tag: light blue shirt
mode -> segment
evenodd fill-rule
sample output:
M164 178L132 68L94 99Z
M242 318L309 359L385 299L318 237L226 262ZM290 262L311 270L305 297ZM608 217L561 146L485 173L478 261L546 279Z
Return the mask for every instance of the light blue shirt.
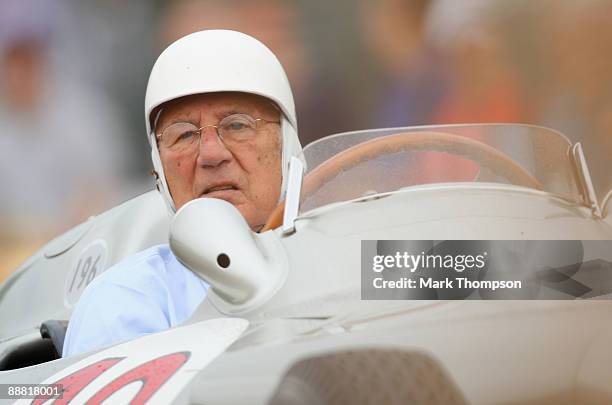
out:
M168 329L180 324L189 318L206 296L208 285L176 260L168 245L158 245L126 258L113 266L91 282L84 291L78 302L70 320L63 348L63 357L99 349L144 335Z

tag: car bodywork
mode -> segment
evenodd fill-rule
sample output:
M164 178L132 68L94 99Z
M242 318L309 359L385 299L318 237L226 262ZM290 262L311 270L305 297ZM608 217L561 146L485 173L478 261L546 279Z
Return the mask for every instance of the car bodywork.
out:
M359 131L327 137L304 148L308 171L288 189L287 203L300 208L259 234L252 233L234 208L226 203L196 199L172 218L156 192L147 193L94 218L49 243L17 270L0 290L0 384L71 382L74 401L136 398L161 403L307 403L326 402L402 403L408 398L420 403L544 403L609 402L612 398L612 351L608 343L612 337L610 293L603 288L594 300L561 300L563 293L542 301L410 300L369 301L361 299L361 241L366 240L545 240L612 241L610 179L592 179L579 144L571 144L563 135L543 128L518 125L468 125ZM213 286L210 294L186 325L88 354L53 360L51 339L41 339L40 325L47 320L67 320L85 286L112 264L151 245L169 242L178 259ZM603 249L584 249L584 262L605 263L589 273L594 288L612 280L612 242L603 243ZM221 252L232 258L229 272L215 264ZM157 383L130 384L143 376L158 376ZM425 167L445 167L434 174ZM103 372L91 374L94 365Z

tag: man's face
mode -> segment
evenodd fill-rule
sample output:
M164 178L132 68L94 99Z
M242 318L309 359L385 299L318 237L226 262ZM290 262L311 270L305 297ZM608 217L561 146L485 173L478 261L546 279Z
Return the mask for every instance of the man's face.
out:
M178 152L164 146L162 142L158 142L160 155L168 186L177 210L188 201L202 197L208 197L222 199L234 205L242 214L251 228L257 230L262 226L278 202L282 178L281 169L281 147L282 143L279 123L260 122L255 136L251 139L225 144L217 135L215 128L209 127L202 130L199 144L188 150ZM262 97L245 93L228 92L188 96L165 103L155 131L158 136L169 126L175 123L192 123L198 128L209 125L218 125L223 118L233 114L246 114L255 119L278 122L280 113L270 101Z

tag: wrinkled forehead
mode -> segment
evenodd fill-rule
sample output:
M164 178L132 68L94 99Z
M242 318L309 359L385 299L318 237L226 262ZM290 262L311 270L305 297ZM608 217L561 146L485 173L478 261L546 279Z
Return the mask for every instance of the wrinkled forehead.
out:
M280 110L274 102L264 97L248 93L236 92L219 92L191 95L175 99L162 104L153 111L151 116L152 120L152 127L158 128L167 122L179 119L198 119L204 115L218 119L221 119L229 114L240 113L248 114L256 118L263 118L269 120L277 120L280 115Z

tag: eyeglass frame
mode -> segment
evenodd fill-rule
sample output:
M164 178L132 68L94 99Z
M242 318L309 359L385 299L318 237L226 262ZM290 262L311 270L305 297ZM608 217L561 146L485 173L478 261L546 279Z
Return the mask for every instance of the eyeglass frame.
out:
M259 129L257 124L260 122L277 124L281 124L281 120L277 121L269 120L262 118L255 118L245 113L235 113L226 116L220 120L218 124L214 125L210 124L195 129L198 134L198 146L201 141L203 130L210 127L214 128L218 138L219 138L225 147L227 147L224 141L223 137L219 131L221 126L219 124L228 118L237 115L242 115L247 117L251 119L255 122L255 128L256 132ZM191 122L185 121L179 121L171 124L164 129L161 134L157 134L155 128L154 131L155 138L159 146L159 141L161 141L163 133L172 125L180 123L191 124L195 127L197 126ZM160 110L157 115L155 124L156 124L163 110ZM170 151L170 147L165 147L168 148Z

